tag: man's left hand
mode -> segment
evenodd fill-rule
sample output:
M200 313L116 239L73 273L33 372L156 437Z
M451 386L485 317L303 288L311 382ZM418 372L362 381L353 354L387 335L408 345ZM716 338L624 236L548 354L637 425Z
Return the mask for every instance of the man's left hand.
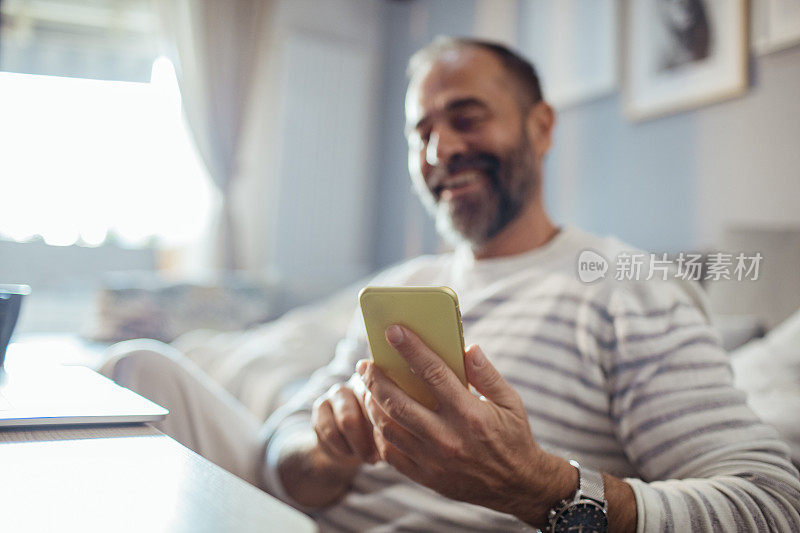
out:
M438 402L435 410L428 409L411 398L370 361L360 361L357 368L367 387L365 406L374 427L375 442L382 459L411 479L450 498L483 506L514 515L529 523L540 526L545 523L548 510L561 499L571 496L577 487L577 471L564 460L544 452L534 440L521 398L492 365L477 345L470 346L465 353L465 367L468 380L482 396L472 394L445 363L411 331L400 326L392 326L386 330L387 340L408 363L411 369L428 387Z

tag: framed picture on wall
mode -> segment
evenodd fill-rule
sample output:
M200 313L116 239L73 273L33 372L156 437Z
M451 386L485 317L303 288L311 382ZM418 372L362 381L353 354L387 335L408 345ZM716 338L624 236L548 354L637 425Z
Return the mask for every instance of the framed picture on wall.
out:
M743 94L747 88L748 17L746 0L627 0L623 14L623 103L626 116L632 120L643 120L697 107Z
M760 54L766 54L794 46L800 45L800 0L751 0L752 22L752 40L755 51Z

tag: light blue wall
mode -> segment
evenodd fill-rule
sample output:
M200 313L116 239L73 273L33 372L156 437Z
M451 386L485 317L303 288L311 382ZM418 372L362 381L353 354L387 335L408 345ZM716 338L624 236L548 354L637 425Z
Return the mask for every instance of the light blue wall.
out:
M750 83L745 95L688 111L635 124L623 119L619 93L560 112L553 153L547 162L548 198L558 220L576 224L599 234L613 234L641 248L656 251L674 251L725 247L727 233L739 229L800 229L800 149L800 45L773 53L750 56Z
M566 110L558 114L553 150L545 163L546 198L555 219L561 223L574 224L600 235L614 235L635 246L656 251L672 251L693 246L694 206L693 202L694 142L695 132L693 115L686 113L638 124L629 123L622 117L619 96L613 95Z

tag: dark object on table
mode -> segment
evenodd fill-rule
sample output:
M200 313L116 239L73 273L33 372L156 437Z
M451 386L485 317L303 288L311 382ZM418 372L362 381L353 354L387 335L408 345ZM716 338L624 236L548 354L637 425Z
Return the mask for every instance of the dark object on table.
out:
M26 285L20 285L0 284L0 369L2 369L7 347L13 333L21 307L22 298L30 293L30 287Z

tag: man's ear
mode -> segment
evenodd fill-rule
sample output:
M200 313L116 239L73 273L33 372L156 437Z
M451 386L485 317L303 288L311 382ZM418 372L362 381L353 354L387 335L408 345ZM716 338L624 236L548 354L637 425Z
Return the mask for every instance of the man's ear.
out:
M552 143L552 135L555 123L555 113L551 106L543 100L533 105L528 112L526 124L528 136L538 160L541 160L551 147Z

